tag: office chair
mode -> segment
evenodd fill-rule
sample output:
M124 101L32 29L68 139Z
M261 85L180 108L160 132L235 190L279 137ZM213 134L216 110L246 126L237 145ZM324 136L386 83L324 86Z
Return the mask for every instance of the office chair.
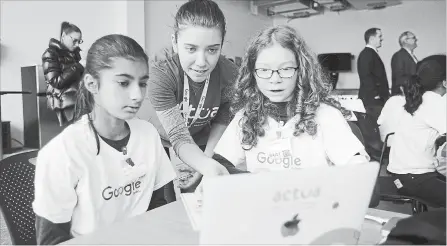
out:
M32 207L32 203L34 199L34 184L35 166L29 162L29 159L37 156L37 150L11 156L0 161L0 208L3 213L6 224L11 236L11 240L14 245L36 245L35 216Z
M399 194L397 188L394 183L395 177L391 176L379 176L377 181L380 187L380 200L392 202L398 204L411 204L412 212L414 214L427 211L427 207L426 202L421 201L419 198L412 197ZM389 158L389 155L391 147L388 147L388 143L389 137L396 133L393 132L386 135L382 149L380 157L380 166L386 168L384 161L385 158Z

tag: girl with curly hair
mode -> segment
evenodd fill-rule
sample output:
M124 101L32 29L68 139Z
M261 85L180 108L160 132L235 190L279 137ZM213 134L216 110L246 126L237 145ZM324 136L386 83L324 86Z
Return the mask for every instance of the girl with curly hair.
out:
M232 110L235 116L229 125L215 148L215 159L222 163L230 164L250 172L303 168L307 167L367 162L369 158L362 144L352 132L345 118L350 116L350 112L341 107L339 103L330 97L331 86L315 56L295 30L287 26L275 26L262 31L252 40L247 49L237 78L235 92L232 103Z

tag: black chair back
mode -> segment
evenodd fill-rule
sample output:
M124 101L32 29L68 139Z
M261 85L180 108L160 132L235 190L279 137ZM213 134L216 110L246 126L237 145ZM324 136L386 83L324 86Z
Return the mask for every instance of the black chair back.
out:
M365 141L362 133L358 125L355 123L351 121L348 121L348 125L350 126L351 130L353 133L359 140L364 146L365 142Z
M29 159L37 156L37 150L19 154L4 159L0 161L0 208L3 213L6 224L11 236L11 240L14 245L36 245L35 216L32 207L32 203L34 199L34 184L35 166L29 162Z
M385 158L389 158L390 148L388 145L388 143L389 137L395 134L394 132L387 134L385 138L384 144L383 144L381 153L380 160L379 162L381 166L385 163L383 161L384 159Z

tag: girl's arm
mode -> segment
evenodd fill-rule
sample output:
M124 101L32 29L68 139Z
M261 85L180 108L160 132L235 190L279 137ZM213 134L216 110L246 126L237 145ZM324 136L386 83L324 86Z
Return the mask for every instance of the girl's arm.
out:
M212 121L210 136L209 136L205 151L205 155L212 157L214 153L214 149L225 131L231 120L230 106L232 98L233 88L235 82L238 74L238 69L236 65L225 58L221 57L218 65L222 75L221 81L223 81L221 85L221 103L218 111L215 117Z
M196 144L192 138L185 123L177 102L176 97L177 93L183 93L178 91L177 84L180 79L179 76L180 71L175 61L168 57L167 60L158 61L151 64L149 84L148 92L148 96L164 129L158 129L158 133L165 131L174 150L182 161L204 175L219 175L228 173L225 168L216 161L205 155L201 149Z
M218 162L207 156L202 151L196 144L185 143L178 148L178 155L181 160L196 170L203 175L215 176L229 174L225 167Z
M187 128L181 115L180 111L177 107L162 111L156 111L159 119L167 133L174 150L182 161L204 175L213 175L211 176L227 174L226 169L217 162L204 154L204 153L194 142Z
M216 117L212 120L210 134L207 143L206 148L204 152L207 156L212 157L214 153L214 149L221 137L225 131L230 121L230 104L228 101L228 96L226 90L222 90L222 102L217 113Z
M71 165L71 161L64 144L55 140L50 142L40 150L37 157L34 181L34 193L33 210L36 215L36 219L35 223L36 229L36 239L38 244L57 244L72 238L70 234L73 211L78 201L75 189L78 183L78 173L75 168Z
M251 173L248 171L246 171L236 168L234 164L233 164L224 157L218 154L214 154L213 157L213 159L217 161L227 169L230 174Z
M221 137L225 131L225 130L227 127L227 125L219 123L213 123L211 127L211 129L209 137L207 143L206 148L204 152L206 156L211 157L212 157L214 153L214 149L218 142Z
M368 162L370 158L365 149L362 143L355 135L347 122L339 110L331 106L322 104L317 112L316 121L319 126L318 129L319 133L316 134L322 134L323 147L329 160L335 165L342 165L362 163Z

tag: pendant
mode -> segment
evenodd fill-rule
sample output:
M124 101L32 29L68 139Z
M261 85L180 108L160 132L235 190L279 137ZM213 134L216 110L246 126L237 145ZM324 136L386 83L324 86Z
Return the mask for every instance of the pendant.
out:
M131 158L128 158L124 161L126 161L126 163L132 167L135 165L133 161L132 162Z
M123 155L127 155L127 148L128 147L124 146L122 148Z

